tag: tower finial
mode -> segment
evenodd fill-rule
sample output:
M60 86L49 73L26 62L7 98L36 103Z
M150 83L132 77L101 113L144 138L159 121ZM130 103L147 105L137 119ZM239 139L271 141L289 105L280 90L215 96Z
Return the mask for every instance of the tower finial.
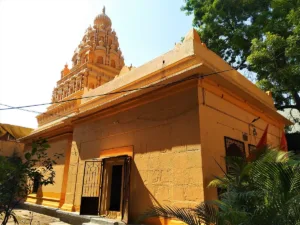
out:
M105 14L105 7L104 5L102 10L103 14Z

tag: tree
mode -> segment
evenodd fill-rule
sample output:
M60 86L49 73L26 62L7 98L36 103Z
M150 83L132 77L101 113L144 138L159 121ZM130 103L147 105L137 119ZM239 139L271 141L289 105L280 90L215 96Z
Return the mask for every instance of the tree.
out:
M235 68L244 69L257 73L257 84L261 89L272 92L277 109L282 110L286 108L300 110L300 47L300 0L189 0L185 0L185 4L181 9L188 14L193 14L194 18L193 25L197 28L203 42L212 50L218 54Z
M13 211L17 204L25 198L32 191L32 187L31 183L38 178L38 185L48 185L54 183L55 172L52 166L56 164L56 159L59 159L62 155L58 154L54 154L53 158L49 157L46 150L50 147L45 139L40 139L32 143L32 147L31 151L27 151L23 156L19 156L15 153L11 156L0 156L0 215L5 215L1 225L6 225L9 219L9 218L13 218L16 224L18 223L17 219Z
M299 172L300 166L300 160L291 153L282 152L268 149L262 154L258 155L258 159L251 162L239 157L230 157L226 158L227 170L222 177L217 177L210 183L209 187L216 187L222 189L223 193L219 196L219 200L201 203L193 209L172 207L156 206L152 207L141 216L141 220L146 218L159 216L167 218L176 218L190 225L199 225L201 224L210 225L214 224L219 225L263 225L300 224L300 201L299 197L300 191L300 176Z

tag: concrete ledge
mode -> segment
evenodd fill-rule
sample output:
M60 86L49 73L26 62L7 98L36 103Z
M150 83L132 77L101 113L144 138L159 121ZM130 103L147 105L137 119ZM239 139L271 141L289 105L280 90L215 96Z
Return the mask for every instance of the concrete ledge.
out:
M99 217L93 215L89 216L85 215L81 215L80 216L78 212L72 212L64 211L58 208L51 207L26 202L21 204L20 203L20 208L29 210L35 212L58 218L62 221L69 224L76 225L92 225L96 224L107 225L126 225L124 222L117 220Z
M103 218L96 217L92 218L91 218L90 222L91 220L90 224L94 224L109 225L127 225L123 222L118 220Z
M66 204L66 203L62 205L61 210L70 212L74 211L73 208L74 208L73 204Z
M57 213L55 212L59 209L47 206L40 205L32 203L30 203L26 202L19 205L20 208L29 210L35 212L43 214L54 217L57 217Z
M35 212L47 215L58 218L62 221L73 225L82 225L82 223L90 222L91 218L96 216L84 216L80 215L77 213L73 212L69 212L63 211L58 208L56 208L40 205L39 205L26 202L22 204L20 204L20 208L29 210Z
M61 221L72 224L73 225L82 225L83 223L90 222L92 216L87 216L79 215L79 213L73 212L69 212L61 210L57 210L57 217L60 218Z

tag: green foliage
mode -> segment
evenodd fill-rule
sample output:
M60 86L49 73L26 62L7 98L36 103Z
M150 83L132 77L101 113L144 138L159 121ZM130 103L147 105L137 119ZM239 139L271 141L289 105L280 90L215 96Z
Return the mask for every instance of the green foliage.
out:
M31 191L33 187L29 184L38 176L40 179L39 185L48 185L54 183L55 172L52 166L56 164L56 160L63 156L59 154L55 154L53 158L49 157L46 150L50 147L46 140L40 139L32 143L32 147L31 151L26 152L23 156L18 156L14 154L8 157L6 156L0 156L0 215L4 214L4 219L2 225L6 225L8 218L13 218L17 223L13 210L19 202L25 198Z
M218 200L202 203L192 209L157 206L152 207L141 216L140 221L146 218L159 216L169 218L176 218L190 225L198 225L202 224L209 225L265 225L300 224L300 160L294 154L268 149L255 160L251 162L246 161L246 159L237 157L230 157L226 158L227 170L222 177L216 177L208 186L222 189L222 193Z
M206 45L234 67L244 68L257 73L258 86L266 91L272 91L276 107L279 109L291 108L300 110L300 99L299 95L300 89L300 20L300 0L189 0L185 0L185 4L181 9L188 14L193 14L194 18L193 25L197 28L201 38Z

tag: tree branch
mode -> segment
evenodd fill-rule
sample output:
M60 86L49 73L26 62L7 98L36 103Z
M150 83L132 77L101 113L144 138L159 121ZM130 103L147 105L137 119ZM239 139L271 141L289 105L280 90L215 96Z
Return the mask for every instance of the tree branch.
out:
M236 70L241 69L245 68L243 67L246 61L247 60L243 60L238 66L231 66Z
M300 108L296 105L291 105L277 106L275 104L275 106L278 110L291 109L296 109L300 111Z
M297 105L299 109L300 107L300 97L298 93L297 92L293 92L292 94L296 104L296 107Z

